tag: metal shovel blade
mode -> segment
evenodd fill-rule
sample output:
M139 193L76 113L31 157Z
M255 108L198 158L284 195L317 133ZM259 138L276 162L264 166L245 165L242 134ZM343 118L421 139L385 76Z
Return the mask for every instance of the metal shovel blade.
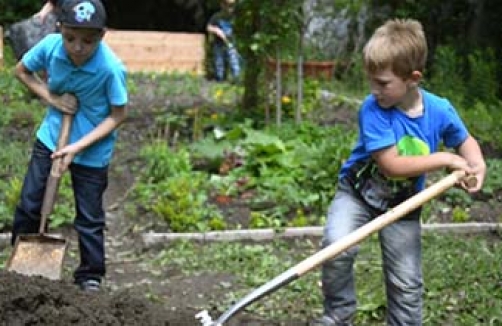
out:
M65 254L67 246L66 239L51 235L46 234L46 225L49 215L52 213L62 174L59 168L61 157L53 160L49 177L48 177L41 210L41 216L39 230L38 234L22 234L18 235L12 252L7 263L6 270L13 271L29 276L38 275L54 280L61 279ZM70 131L73 119L72 115L64 114L60 131L57 148L62 148L68 143Z
M6 267L8 271L12 271L29 276L42 276L53 280L57 280L61 279L63 268L63 263L67 246L67 240L54 236L36 234L38 235L19 235L16 242Z

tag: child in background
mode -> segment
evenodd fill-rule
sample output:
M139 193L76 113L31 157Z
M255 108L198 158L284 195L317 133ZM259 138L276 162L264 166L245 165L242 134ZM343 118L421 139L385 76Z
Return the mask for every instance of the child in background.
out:
M419 87L426 62L427 46L423 29L419 21L397 19L388 21L375 31L363 50L363 63L370 83L371 93L364 101L359 112L359 138L350 156L340 171L337 192L329 209L322 244L326 247L354 231L367 222L422 190L425 184L425 174L442 169L461 170L477 178L477 185L469 189L465 183L460 184L470 193L479 191L482 187L486 171L486 165L478 143L468 131L463 122L450 102ZM421 266L421 229L420 218L421 208L379 231L387 300L387 325L422 325L422 306L423 284ZM356 298L353 269L359 247L355 247L322 265L322 286L324 298L324 315L312 324L322 326L351 325L356 311ZM455 149L455 153L439 150L441 141L447 148Z
M225 80L226 73L225 75L226 62L227 62L233 79L235 80L239 77L241 68L240 66L239 55L234 45L233 25L235 0L222 0L220 2L221 10L215 13L210 19L207 26L207 31L210 35L214 35L216 38L213 43L213 51L214 61L215 77L217 81L221 81Z
M47 0L38 12L34 14L34 17L40 20L41 23L44 23L48 15L55 12L57 8L59 8L64 0Z
M48 104L47 112L37 132L31 158L14 218L12 237L12 245L19 234L37 233L40 222L40 213L47 181L53 159L60 158L60 172L70 169L76 212L74 226L78 234L80 264L74 273L74 281L85 291L99 290L105 271L104 231L105 223L105 213L103 207L103 195L107 185L108 169L117 135L116 129L125 121L128 96L126 86L126 68L102 39L105 33L106 13L100 0L65 0L60 10L58 20L60 32L48 35L27 52L17 64L15 70L16 77L34 93ZM60 149L56 150L63 114L73 115L69 144ZM35 77L34 72L42 70L47 72L47 83Z

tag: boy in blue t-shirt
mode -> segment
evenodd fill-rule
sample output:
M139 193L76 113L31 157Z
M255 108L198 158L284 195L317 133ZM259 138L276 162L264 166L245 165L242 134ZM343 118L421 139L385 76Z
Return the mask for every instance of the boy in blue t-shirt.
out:
M76 213L74 226L78 234L80 257L80 264L74 273L74 281L84 290L98 290L105 271L104 239L105 213L103 207L103 195L107 186L108 170L116 138L116 130L125 119L128 97L126 85L126 68L102 40L105 33L106 13L100 0L65 0L58 16L60 33L48 35L25 54L16 66L15 74L18 79L48 104L47 112L36 134L36 139L14 219L12 237L13 244L18 234L37 233L40 222L40 213L47 181L53 160L59 159L59 172L70 171L75 200ZM64 115L73 115L68 145L57 150L59 133ZM47 83L34 77L34 71L46 70L48 76Z
M329 209L322 244L324 248L351 233L367 222L422 190L424 186L426 173L442 169L461 170L477 178L477 185L469 189L463 181L460 185L470 193L481 190L486 172L486 165L478 143L470 134L450 102L426 91L419 87L427 56L426 40L421 24L414 20L389 20L375 32L364 48L363 57L364 67L369 79L371 94L364 100L359 113L359 138L349 158L341 169L337 192ZM423 284L421 268L421 231L420 218L421 208L379 231L387 298L387 325L421 325ZM324 315L313 325L350 325L356 311L356 299L353 272L353 266L358 250L355 246L338 257L324 263L322 269L322 286L324 298ZM456 153L438 151L441 142L448 148L455 148Z
M207 26L207 32L216 37L213 43L214 66L215 72L215 77L217 81L221 81L225 80L225 62L228 62L232 78L235 80L240 76L240 58L234 44L233 25L235 0L222 0L220 2L221 10L214 14L210 19Z

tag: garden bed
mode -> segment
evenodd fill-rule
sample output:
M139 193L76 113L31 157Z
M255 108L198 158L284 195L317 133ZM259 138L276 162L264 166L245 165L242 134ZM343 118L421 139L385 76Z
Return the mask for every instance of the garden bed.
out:
M62 233L70 239L69 253L65 262L64 279L60 282L2 272L0 276L0 325L181 325L197 325L194 314L203 309L208 309L213 317L217 317L234 302L253 289L315 252L319 246L320 226L287 229L277 234L274 229L260 230L230 230L217 233L192 233L178 234L157 228L151 214L140 212L132 217L127 205L134 205L129 192L137 177L137 171L131 168L138 160L139 144L149 142L159 119L172 109L202 107L209 96L205 93L211 84L201 80L201 95L190 96L181 92L167 96L159 91L159 81L154 78L144 78L136 84L139 89L131 97L130 117L121 130L106 197L107 217L107 261L108 271L102 292L93 294L81 293L71 282L71 273L77 262L77 244L74 232L66 228L53 231ZM463 234L443 237L425 236L425 262L427 293L427 317L434 321L450 322L444 313L450 313L455 319L450 323L461 325L460 318L465 318L472 322L465 325L502 321L499 293L502 287L500 269L492 267L500 262L500 234L497 230L502 210L499 201L486 202L480 197L472 203L470 231L483 230L480 239L472 240L470 235ZM320 314L321 305L317 270L279 293L265 298L234 318L228 325L266 326L279 325L307 325L308 320ZM379 257L374 246L367 252L362 254L358 270L368 282L362 286L361 325L380 325L385 311L381 290ZM244 200L234 200L223 205L233 223L244 225L250 220ZM2 130L14 139L23 139L28 143L32 136L26 129L13 125ZM445 226L454 221L452 211L446 209L436 216L434 222ZM355 113L349 110L333 111L343 117L332 121L354 122ZM0 262L5 260L10 251L7 247L0 255ZM209 243L211 239L236 240L236 242ZM459 257L470 262L469 266L458 266ZM444 257L437 254L437 247L445 251ZM176 237L186 240L173 242L167 239ZM207 105L212 110L218 110L218 105ZM477 316L470 315L469 310L477 311ZM169 85L174 89L179 86L173 82ZM452 270L447 278L443 273Z

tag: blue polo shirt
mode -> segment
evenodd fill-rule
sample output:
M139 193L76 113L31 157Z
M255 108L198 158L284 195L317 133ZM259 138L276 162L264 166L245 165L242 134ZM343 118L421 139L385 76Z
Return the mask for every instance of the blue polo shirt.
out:
M126 84L126 69L120 60L104 42L100 42L92 57L83 65L78 67L72 63L66 53L61 34L50 34L38 43L23 56L22 63L31 71L46 70L48 77L48 86L50 91L55 94L72 93L78 100L78 109L74 117L70 137L70 143L74 143L94 129L106 118L111 114L111 106L125 106L128 100ZM108 136L93 144L75 157L74 163L92 167L103 167L108 165L112 157L117 131L113 131ZM37 132L37 138L54 152L56 147L62 120L62 112L50 106Z
M373 152L396 145L400 156L425 155L437 152L441 143L451 149L461 145L468 136L468 132L463 122L450 102L443 98L421 89L424 109L423 115L413 118L408 116L396 108L381 109L373 95L368 96L364 101L359 112L359 136L356 144L349 158L342 167L340 174L340 178L347 174L351 166L357 162L367 161ZM426 176L421 176L417 183L417 191L423 190Z

